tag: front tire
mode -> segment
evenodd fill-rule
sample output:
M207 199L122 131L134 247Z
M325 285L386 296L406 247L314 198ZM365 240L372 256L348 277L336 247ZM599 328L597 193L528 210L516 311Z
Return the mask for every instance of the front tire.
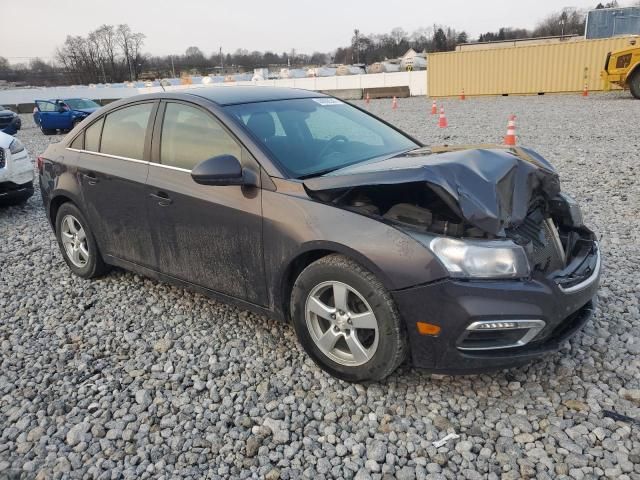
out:
M58 132L54 129L47 129L42 126L42 124L40 124L40 128L42 133L45 135L52 135L57 133Z
M75 274L86 279L94 278L102 275L108 271L108 267L104 262L100 253L89 225L81 211L73 203L64 203L59 209L56 216L56 236L62 254L66 263Z
M629 81L629 86L632 96L637 99L640 99L640 68L638 68L632 75Z
M307 353L319 367L337 378L351 382L379 381L391 374L406 358L407 344L405 329L390 294L373 274L354 261L342 255L329 255L309 265L299 276L294 285L291 297L291 315L298 338Z

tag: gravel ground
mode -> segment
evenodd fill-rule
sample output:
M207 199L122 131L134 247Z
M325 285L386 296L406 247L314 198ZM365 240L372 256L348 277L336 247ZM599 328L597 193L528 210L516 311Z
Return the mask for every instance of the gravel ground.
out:
M605 266L599 308L593 320L559 352L529 366L487 375L461 377L433 376L404 366L384 383L362 386L335 381L313 365L297 344L292 327L207 299L196 294L119 270L90 283L72 276L59 254L37 194L24 206L0 210L0 469L0 478L335 478L457 479L590 478L640 479L640 334L639 311L640 272L639 103L626 94L490 98L444 101L451 128L440 130L429 112L431 101L424 98L401 99L395 112L389 100L373 101L368 108L428 143L483 143L502 141L509 113L517 114L519 140L551 159L562 174L564 189L581 201L587 223L601 235ZM34 156L59 137L44 137L24 115L25 128L18 134ZM460 436L437 449L431 443L452 433ZM608 411L627 416L616 421Z

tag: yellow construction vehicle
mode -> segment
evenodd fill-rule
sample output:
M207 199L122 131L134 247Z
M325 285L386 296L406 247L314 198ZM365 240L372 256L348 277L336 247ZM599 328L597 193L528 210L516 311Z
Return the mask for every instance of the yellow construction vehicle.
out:
M625 89L629 89L631 93L636 99L640 99L640 47L637 43L637 38L631 38L629 47L623 49L608 53L606 58L605 67L601 74L603 80L605 92L610 90L612 83Z

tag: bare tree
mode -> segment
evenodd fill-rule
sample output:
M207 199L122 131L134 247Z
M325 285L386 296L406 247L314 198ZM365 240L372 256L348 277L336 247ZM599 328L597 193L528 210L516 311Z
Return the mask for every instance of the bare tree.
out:
M103 25L88 34L86 38L81 36L68 36L64 44L56 51L56 59L68 76L75 82L85 83L98 82L118 82L127 79L131 80L137 77L139 72L138 67L142 62L142 55L141 50L145 36L140 33L133 33L128 25L124 24L117 27L109 25Z
M585 26L585 14L574 8L566 8L561 11L550 15L538 24L532 35L534 37L541 37L566 35L583 34Z

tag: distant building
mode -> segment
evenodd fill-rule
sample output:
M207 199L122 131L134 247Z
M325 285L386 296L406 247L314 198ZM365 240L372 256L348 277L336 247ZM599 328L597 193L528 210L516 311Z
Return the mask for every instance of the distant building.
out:
M585 38L589 39L608 38L616 36L640 34L640 7L628 7L626 8L610 8L593 10L588 12L585 30Z

